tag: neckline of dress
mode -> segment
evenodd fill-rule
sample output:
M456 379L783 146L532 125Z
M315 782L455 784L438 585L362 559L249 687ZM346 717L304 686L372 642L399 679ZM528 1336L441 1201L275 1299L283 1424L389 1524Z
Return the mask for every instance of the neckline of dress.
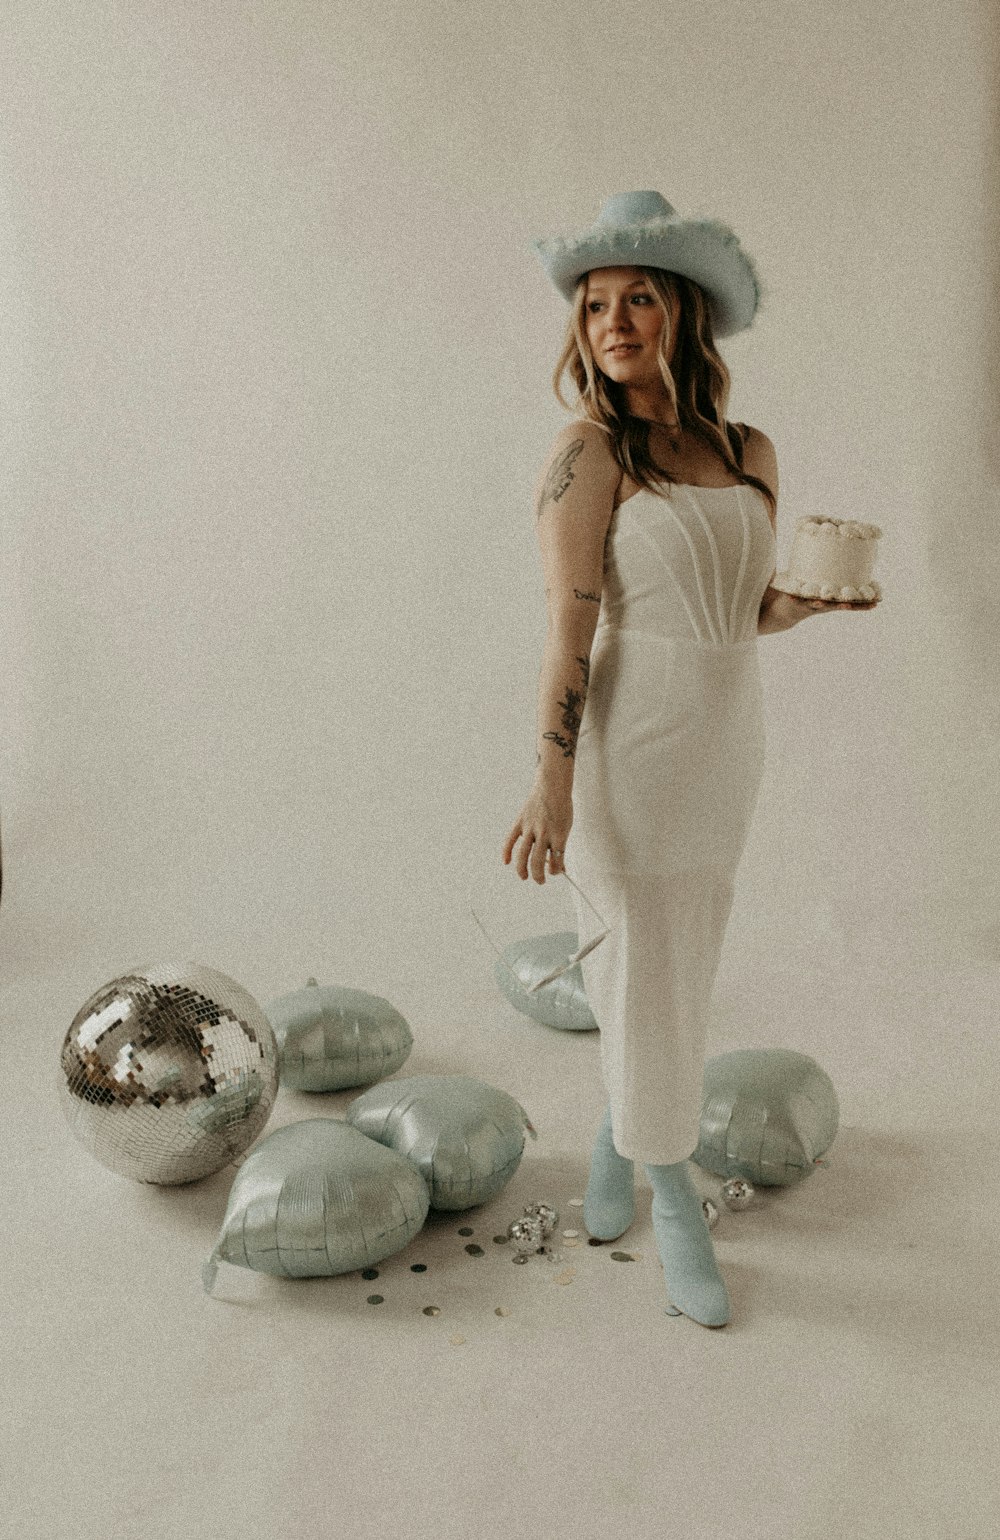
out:
M744 489L757 494L763 501L764 497L760 489L746 483L731 484L726 486L715 486L692 483L676 482L671 484L675 488L683 490L701 490L730 492ZM640 488L637 492L632 494L617 505L615 512L619 511L635 499L645 494L662 503L668 499L646 488Z

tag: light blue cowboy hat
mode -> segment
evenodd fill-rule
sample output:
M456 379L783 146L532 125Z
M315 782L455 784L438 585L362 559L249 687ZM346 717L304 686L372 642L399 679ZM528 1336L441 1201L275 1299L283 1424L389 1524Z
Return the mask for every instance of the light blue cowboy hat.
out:
M650 189L613 194L603 202L596 223L577 235L533 239L531 245L562 297L571 301L578 276L597 267L627 265L656 266L681 274L699 283L708 298L714 336L725 337L750 328L762 297L762 286L751 257L741 248L738 237L727 224L710 217L683 219L659 192Z

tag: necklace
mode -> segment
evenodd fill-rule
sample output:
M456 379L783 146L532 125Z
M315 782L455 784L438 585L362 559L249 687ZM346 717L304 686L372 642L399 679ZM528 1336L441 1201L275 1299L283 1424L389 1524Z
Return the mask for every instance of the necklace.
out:
M662 429L666 436L672 452L677 453L681 447L683 435L679 422L665 423L656 422L651 423L651 427Z

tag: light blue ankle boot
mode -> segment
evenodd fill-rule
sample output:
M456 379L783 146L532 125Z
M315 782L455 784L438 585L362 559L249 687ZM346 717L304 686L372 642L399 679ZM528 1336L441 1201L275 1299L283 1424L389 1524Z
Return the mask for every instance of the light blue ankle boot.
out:
M583 1215L586 1228L594 1238L605 1240L617 1239L632 1223L634 1216L634 1162L618 1153L612 1138L610 1102L597 1134L593 1150L588 1185L584 1200Z
M687 1161L664 1165L644 1165L653 1189L652 1218L669 1297L675 1307L701 1324L714 1327L725 1325L730 1318L730 1303L725 1283L717 1267L712 1240L698 1194L691 1179Z

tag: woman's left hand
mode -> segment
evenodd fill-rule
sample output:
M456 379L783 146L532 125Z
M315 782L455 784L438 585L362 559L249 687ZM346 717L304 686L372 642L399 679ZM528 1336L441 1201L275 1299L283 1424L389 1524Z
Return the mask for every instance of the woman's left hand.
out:
M832 610L868 610L874 608L879 602L878 596L870 601L847 602L843 601L831 601L818 598L801 598L797 596L789 595L798 605L803 606L814 612Z
M762 607L760 629L776 631L786 629L813 614L837 610L872 610L880 601L878 597L868 602L856 603L799 597L780 590L768 588Z

